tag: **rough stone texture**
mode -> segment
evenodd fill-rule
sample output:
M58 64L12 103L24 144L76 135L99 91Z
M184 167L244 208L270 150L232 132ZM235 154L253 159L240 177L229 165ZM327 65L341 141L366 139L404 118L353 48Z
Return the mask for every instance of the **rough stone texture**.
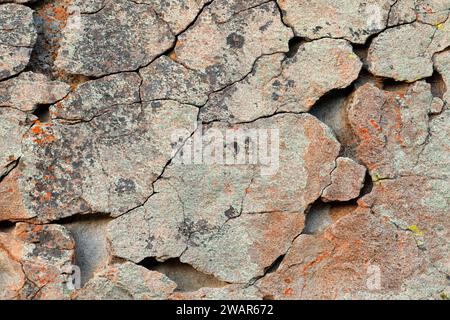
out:
M16 108L26 112L33 111L38 105L51 104L63 99L70 92L70 87L68 84L58 81L51 81L44 75L31 72L25 72L16 77L0 83L0 105Z
M360 126L371 121L355 116L349 121L357 124L352 127L365 135L357 135L364 140L360 144L357 153L361 161L368 166L372 179L375 183L374 190L361 200L363 204L371 207L373 211L389 218L400 228L412 231L417 237L418 245L425 248L433 265L437 266L443 272L448 273L448 233L449 181L449 114L448 106L442 107L442 102L438 103L439 109L430 108L437 98L432 98L429 85L419 81L407 89L391 93L378 91L378 98L370 97L360 98L370 116L376 118L376 114L383 113L384 120L377 129ZM383 154L379 155L380 149L380 133L383 137ZM357 112L359 103L353 103L349 107ZM380 103L379 97L388 99L383 108ZM372 91L365 89L366 94ZM439 113L430 116L434 112Z
M416 245L412 233L401 231L381 217L371 214L365 210L360 210L342 218L320 235L302 235L297 238L277 271L268 275L256 284L267 298L284 299L343 299L394 298L408 297L404 287L406 281L425 272L427 267L426 260L421 251ZM430 287L421 289L430 292L445 288L445 278L441 277L440 283L425 282ZM370 290L373 277L379 269L381 277L380 288L376 290ZM438 291L432 296L425 296L431 298L438 298Z
M35 225L24 223L18 223L13 229L7 232L0 232L0 261L1 271L0 284L2 288L0 299L67 299L70 292L66 287L66 283L69 279L69 274L74 255L74 242L65 228L58 225Z
M55 65L60 68L70 73L91 76L99 76L124 71L132 71L148 64L155 58L170 48L174 40L174 36L164 21L160 19L157 15L149 6L125 0L107 1L104 8L97 12L86 14L82 12L78 15L69 15L64 32L64 38L59 49Z
M450 51L445 51L435 56L435 66L437 70L441 75L445 83L446 88L450 88ZM449 105L450 101L450 91L447 90L444 95L443 98Z
M450 19L436 26L418 22L404 25L394 28L385 31L375 38L370 47L368 57L369 69L374 75L392 78L399 81L408 81L412 82L432 75L433 71L433 67L432 58L435 53L443 50L450 45Z
M174 300L261 300L262 296L258 289L253 286L249 287L246 287L238 285L229 285L222 288L203 288L196 291L191 292L181 293L176 292L169 296L169 299Z
M362 65L358 58L353 52L351 46L344 40L323 39L301 45L297 54L291 59L285 59L283 54L265 56L258 60L254 72L245 79L231 86L220 92L211 95L210 99L201 112L201 119L205 121L218 120L227 120L231 122L242 122L251 121L263 116L269 116L277 112L306 112L326 93L334 89L339 89L347 87L357 78ZM330 69L335 69L332 73L323 72Z
M450 197L450 0L164 0L72 0L0 1L0 299L232 299L449 299L450 295Z
M311 39L327 38L343 38L356 43L364 43L369 36L383 30L386 26L390 9L391 0L283 0L278 1L281 8L285 13L285 22L292 27L297 35Z
M3 177L22 155L21 147L22 137L27 131L26 122L27 124L27 116L23 112L9 108L0 108L0 177Z
M354 134L357 138L356 149L356 156L368 169L374 181L412 175L425 175L429 177L439 177L448 176L448 151L445 149L449 139L445 137L446 128L442 127L442 132L433 133L433 127L443 115L433 118L433 114L442 112L443 104L441 99L432 96L430 84L423 82L417 82L410 86L403 86L394 91L384 91L370 84L366 84L355 91L348 106L348 119ZM436 141L438 136L442 136L441 140Z
M26 67L30 58L32 49L36 41L36 31L33 20L33 14L31 9L22 5L14 4L2 4L0 7L0 80L10 77L19 73Z
M282 24L277 6L272 1L261 5L238 12L225 21L221 21L222 16L221 11L213 7L206 8L193 26L179 37L174 52L174 59L189 68L205 73L211 86L217 90L231 83L239 80L251 71L254 61L260 56L277 52L288 52L288 47L287 43L292 34L291 30Z
M303 211L320 196L322 191L330 182L330 174L335 165L340 146L328 129L310 115L284 115L265 121L260 120L248 125L237 126L235 130L253 128L276 127L280 128L280 162L278 171L272 176L260 176L261 166L249 165L243 167L214 165L208 166L170 165L155 186L156 194L143 206L113 221L109 229L113 254L137 262L148 256L154 256L161 260L180 256L180 261L192 264L196 269L214 275L223 281L245 283L258 276L279 256L287 250L291 240L302 231L304 219ZM294 138L299 143L289 144L288 139ZM294 178L291 174L292 170L298 173ZM183 151L190 147L189 141ZM245 149L242 144L238 149ZM213 265L208 261L216 261Z
M51 111L54 120L47 123L36 122L27 134L22 144L23 160L19 166L15 183L17 187L10 190L10 197L22 198L22 209L17 213L17 208L9 206L6 199L0 199L0 205L6 208L5 216L21 214L35 218L39 221L48 221L65 217L80 213L109 213L113 215L121 214L143 203L152 192L152 185L170 159L172 150L170 138L173 130L183 128L192 131L197 115L197 108L171 101L159 101L141 104L139 100L139 88L140 78L135 73L122 73L86 83L82 85L64 101L54 106Z
M154 0L144 0L139 3L146 3L150 5L153 10L155 10L160 18L170 26L170 28L174 34L178 34L185 30L191 23L196 17L204 6L211 1L205 0L170 0L166 1Z
M331 184L325 188L322 195L322 199L326 202L335 201L348 201L357 198L360 194L361 190L363 186L366 169L365 167L348 158L338 158L336 162L336 167L331 176Z
M143 79L141 89L140 89L142 100L147 102L160 99L162 100L169 99L199 106L204 105L208 99L208 93L212 90L206 75L198 71L187 68L166 56L162 56L147 67L141 69L139 73Z
M418 21L432 25L437 25L447 20L450 9L450 2L447 0L400 0L398 1L391 1L392 5L389 17L389 26L393 26Z
M96 274L95 277L88 282L83 289L75 293L74 299L83 300L96 300L100 299L115 300L156 300L167 299L170 294L175 290L176 284L171 281L164 275L157 272L151 271L131 263L112 265L106 269Z

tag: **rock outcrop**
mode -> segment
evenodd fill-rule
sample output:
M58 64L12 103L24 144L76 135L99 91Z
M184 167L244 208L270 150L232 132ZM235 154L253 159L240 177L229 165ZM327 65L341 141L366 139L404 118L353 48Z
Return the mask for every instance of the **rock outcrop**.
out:
M142 299L147 300L226 299L448 299L450 292L450 2L446 0L157 0L0 0L0 299Z

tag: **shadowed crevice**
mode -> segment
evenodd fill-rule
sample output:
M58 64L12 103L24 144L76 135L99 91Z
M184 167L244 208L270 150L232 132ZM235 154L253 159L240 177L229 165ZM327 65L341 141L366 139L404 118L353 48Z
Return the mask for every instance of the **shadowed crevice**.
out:
M33 115L34 115L38 118L41 123L45 123L49 121L50 121L51 118L49 109L51 105L43 104L39 104L41 105L37 105L36 109L34 110Z
M15 223L11 221L0 221L0 232L8 232L12 230L15 226Z
M176 283L177 287L176 291L181 292L190 292L199 290L199 289L207 287L212 288L219 288L227 285L227 283L219 280L213 276L201 272L195 269L190 265L182 262L177 258L170 259L163 262L159 262L154 258L146 258L138 264L152 271L156 271L166 275L170 279Z
M301 45L305 42L303 38L299 37L294 37L290 39L288 44L289 46L289 50L286 54L286 57L289 58L293 58L297 53Z

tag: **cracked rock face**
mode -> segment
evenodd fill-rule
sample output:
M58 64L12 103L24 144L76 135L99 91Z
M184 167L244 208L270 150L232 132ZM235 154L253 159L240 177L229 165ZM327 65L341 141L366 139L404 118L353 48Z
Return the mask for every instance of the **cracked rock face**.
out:
M278 299L359 299L369 298L377 294L381 296L400 290L405 280L418 274L425 268L425 262L418 247L414 243L412 234L396 230L396 227L380 218L363 211L350 213L339 220L321 235L302 235L297 238L277 271L260 280L257 285L267 297ZM385 289L373 288L378 284L376 277L378 270L383 276L380 287ZM375 275L373 279L369 278L371 274ZM367 282L373 280L373 283Z
M275 259L286 251L290 240L304 228L304 210L319 197L322 189L330 182L330 173L334 167L340 146L329 130L313 117L305 115L284 115L265 121L260 120L248 125L236 126L233 130L270 127L280 128L280 144L282 148L279 166L275 174L265 177L260 176L261 166L243 166L239 168L219 166L197 166L171 165L166 169L162 178L155 186L156 194L150 198L143 207L129 213L111 223L109 231L112 248L115 255L138 262L147 256L155 256L161 260L181 256L181 261L192 264L195 268L229 282L246 283L261 274ZM312 154L311 149L319 142L323 147ZM289 145L288 140L294 136L299 143ZM190 141L181 151L187 153L191 145ZM294 178L288 173L293 170L299 174ZM236 147L243 151L245 145ZM304 129L292 131L294 127ZM234 254L233 260L227 258ZM208 261L217 261L213 265Z
M20 213L14 208L6 209L5 215L20 215L32 217L39 221L49 221L80 213L102 212L116 215L136 207L146 199L152 190L152 184L157 178L171 156L172 148L170 140L171 130L183 128L192 130L198 112L197 108L172 101L157 101L141 104L139 100L139 88L140 78L135 73L122 73L83 84L64 101L55 105L51 111L54 121L47 123L35 122L23 139L22 148L24 160L17 172L21 173L14 182L15 186L10 192L12 197L22 197ZM0 202L6 208L8 203Z
M49 224L44 226L22 223L18 223L13 230L6 232L0 232L0 250L2 275L0 284L2 288L1 299L64 299L68 293L66 283L69 279L74 255L74 242L67 230L62 226Z
M0 83L0 105L11 107L21 110L25 112L34 111L38 105L52 104L64 98L70 92L70 86L64 82L58 81L51 81L44 75L31 72L24 72L18 76L9 80Z
M174 59L188 68L196 70L206 74L208 81L213 88L221 88L240 79L252 70L252 66L255 60L262 55L270 54L276 52L288 52L287 42L292 36L292 31L281 22L279 12L276 5L272 1L261 5L238 11L230 17L224 19L221 13L222 7L208 7L199 17L193 26L179 37L174 52Z
M446 0L139 0L0 0L0 299L225 300L258 299L446 299L450 298L450 197L450 2Z
M33 11L29 8L22 5L14 4L0 4L0 80L10 77L19 73L26 67L30 58L33 47L36 41L36 31L33 20Z
M360 165L351 159L341 157L336 160L336 166L331 175L331 184L325 188L322 195L322 199L327 202L336 201L348 201L358 197L363 186L366 169L364 166Z
M285 22L294 29L296 35L310 39L331 38L341 38L346 39L355 43L364 43L369 36L378 32L384 29L389 15L391 0L386 0L382 1L376 0L284 0L279 2L281 8L285 13Z
M344 40L323 39L301 45L297 54L293 59L286 59L283 54L279 54L261 57L257 62L254 71L243 80L217 93L210 95L210 99L201 111L201 117L204 121L221 120L227 120L231 122L245 122L265 116L269 116L278 112L307 112L326 93L334 89L344 88L351 84L357 78L362 65L358 57L354 54L350 45ZM324 76L323 70L334 68L334 72Z
M98 273L87 283L83 289L76 293L75 299L84 300L97 300L101 299L110 300L156 300L167 299L171 293L175 290L176 284L164 275L154 271L150 271L140 266L130 263L123 263L125 264L113 265Z
M166 23L147 5L139 4L125 0L109 1L100 11L88 14L81 12L69 16L64 33L64 37L55 64L59 68L69 73L90 76L99 76L124 71L131 71L150 63L155 58L171 47L174 37Z
M415 81L422 78L431 76L433 72L433 67L432 58L435 53L443 50L450 45L450 20L444 23L441 23L436 26L418 22L393 28L385 31L375 38L370 47L368 57L369 69L374 75L392 78L398 81Z

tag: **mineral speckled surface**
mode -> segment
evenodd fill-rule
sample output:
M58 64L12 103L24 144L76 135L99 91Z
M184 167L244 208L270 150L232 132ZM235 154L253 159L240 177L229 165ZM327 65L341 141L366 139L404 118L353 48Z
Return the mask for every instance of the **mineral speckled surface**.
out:
M66 299L222 300L269 299L449 299L450 293L450 0L395 0L138 0L0 0L0 300Z

